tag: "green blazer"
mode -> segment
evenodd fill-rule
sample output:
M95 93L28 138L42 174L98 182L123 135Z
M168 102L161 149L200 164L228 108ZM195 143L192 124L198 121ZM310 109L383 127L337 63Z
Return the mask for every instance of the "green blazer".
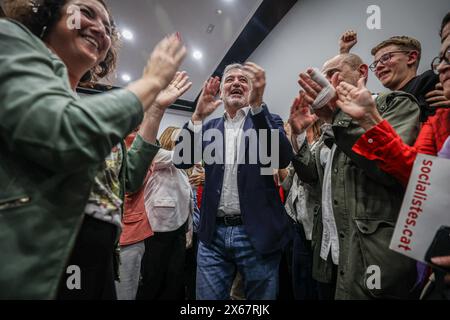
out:
M83 212L95 176L101 164L114 146L121 142L143 119L142 105L134 94L126 90L116 90L112 92L81 99L74 94L70 87L66 67L58 57L51 53L44 43L18 22L2 19L0 25L0 216L0 299L51 299L55 297L59 281L63 273L83 218ZM123 184L131 189L140 187L140 171L144 177L148 165L159 148L146 143L141 139L137 139L127 158L127 169L122 169ZM130 168L135 170L135 175L130 174Z
M332 126L334 135L333 143L338 146L333 158L331 175L333 210L339 238L339 262L336 287L336 299L406 299L411 297L416 279L416 266L415 261L388 249L403 198L404 189L393 177L380 170L374 161L367 160L352 151L353 144L363 135L364 130L344 112L338 111L334 117ZM419 107L414 97L406 93L398 92L391 92L377 97L376 101L379 112L394 127L405 143L413 145L419 130ZM305 144L292 161L300 178L311 180L319 179L316 160ZM322 261L322 273L315 272L316 278L319 273L322 282L331 278L329 262ZM380 271L380 288L371 285L372 266L378 267ZM329 143L329 139L324 139L324 143Z

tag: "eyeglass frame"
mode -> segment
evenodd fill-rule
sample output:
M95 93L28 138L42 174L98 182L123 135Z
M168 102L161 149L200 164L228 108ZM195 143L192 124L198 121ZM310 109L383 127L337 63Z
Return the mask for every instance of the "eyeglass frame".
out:
M450 44L444 52L446 52L446 54L441 55L434 57L431 63L431 69L434 73L438 75L439 73L437 69L442 63L444 60L447 65L450 65L450 58L449 60L450 54L449 55L450 49ZM436 62L437 59L437 64Z
M383 63L384 66L385 64L385 63L391 60L394 53L409 53L415 50L394 50L396 51L392 51L384 53L380 58L369 65L369 69L373 72L375 72L378 64L379 62ZM382 58L382 57L386 56L387 54L389 57L385 62L381 62Z

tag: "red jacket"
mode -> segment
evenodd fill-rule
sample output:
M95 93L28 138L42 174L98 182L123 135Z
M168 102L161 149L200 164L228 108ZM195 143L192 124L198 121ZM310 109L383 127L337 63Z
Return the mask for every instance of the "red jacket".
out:
M146 184L150 174L148 171L142 187L138 192L131 194L127 194L125 198L124 211L123 217L122 219L123 227L119 242L121 246L137 243L153 235L153 233L145 210L144 201L144 187ZM127 147L131 146L137 132L135 132L126 137L126 143Z
M200 210L201 207L202 198L203 192L203 185L199 185L201 186L198 186L197 191L197 205Z
M428 119L422 128L416 141L414 146L406 145L387 121L385 120L367 132L357 141L353 147L353 151L362 156L370 160L375 160L382 170L392 175L404 185L407 185L409 178L417 153L436 155L441 149L446 140L450 134L450 109L446 108L437 110L436 114Z
M122 220L123 227L120 239L120 244L121 246L137 243L153 235L153 233L145 210L144 201L144 186L137 193L131 194L127 194L125 200L124 212ZM143 184L145 185L149 175L148 174Z

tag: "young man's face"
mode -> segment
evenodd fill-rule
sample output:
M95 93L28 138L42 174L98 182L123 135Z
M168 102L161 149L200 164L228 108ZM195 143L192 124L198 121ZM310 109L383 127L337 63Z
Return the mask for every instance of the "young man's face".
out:
M399 90L405 84L405 80L410 74L411 62L407 51L404 51L395 45L389 45L379 50L374 57L374 61L378 61L375 71L374 70L376 76L385 87L391 90Z

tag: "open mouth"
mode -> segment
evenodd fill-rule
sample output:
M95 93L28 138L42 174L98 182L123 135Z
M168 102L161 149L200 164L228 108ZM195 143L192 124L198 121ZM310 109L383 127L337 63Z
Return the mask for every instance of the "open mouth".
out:
M98 51L99 51L100 47L100 45L98 41L94 37L87 35L83 35L82 33L81 38L82 36L84 40L89 43Z
M381 79L390 73L388 72L390 71L383 71L378 74L378 78Z
M241 96L243 95L243 91L240 89L234 89L229 93L233 96Z

